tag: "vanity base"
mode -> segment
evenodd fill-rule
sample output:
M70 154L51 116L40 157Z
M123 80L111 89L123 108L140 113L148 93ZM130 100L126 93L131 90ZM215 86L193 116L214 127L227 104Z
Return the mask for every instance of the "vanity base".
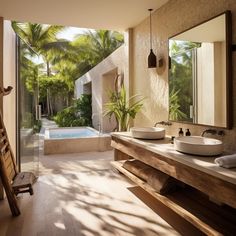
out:
M196 159L195 161L189 162L193 157L179 153L173 149L173 146L165 144L165 140L158 142L162 145L156 145L147 141L141 141L124 136L113 135L111 145L115 150L115 160L123 160L133 158L143 162L164 173L180 181L197 189L212 198L218 201L226 204L236 209L236 179L229 178L225 175L221 178L222 172L226 172L228 171L214 166L213 168L219 171L212 171L212 168L205 168L197 163L203 163L203 161ZM158 147L160 148L161 152L159 151ZM227 179L230 179L230 183Z
M127 170L123 168L123 161L112 161L112 166L150 194L156 199L182 217L193 225L205 234L208 235L233 235L236 231L236 210L228 206L219 206L210 201L206 195L195 189L189 186L178 191L173 192L165 196L160 194L145 181L139 178Z
M138 160L133 159L129 160L123 161L122 167L136 176L146 182L152 187L159 193L164 195L174 191L178 188L178 185L179 181L160 171Z

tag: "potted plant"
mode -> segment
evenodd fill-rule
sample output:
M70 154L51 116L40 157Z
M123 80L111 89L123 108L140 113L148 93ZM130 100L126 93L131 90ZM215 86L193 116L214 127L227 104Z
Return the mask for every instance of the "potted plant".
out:
M139 98L137 98L141 96L139 95L135 95L127 99L126 90L123 84L122 84L119 92L115 91L110 93L110 102L106 103L105 105L106 109L105 114L111 118L114 114L115 120L116 118L117 125L116 130L119 131L127 131L128 128L130 123L131 119L134 119L136 115L141 109L143 105L142 101L145 99L143 97Z

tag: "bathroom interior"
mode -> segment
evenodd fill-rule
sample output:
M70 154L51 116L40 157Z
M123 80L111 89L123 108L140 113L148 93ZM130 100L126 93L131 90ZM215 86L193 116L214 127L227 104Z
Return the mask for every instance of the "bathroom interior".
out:
M234 79L235 70L233 62L235 58L235 47L232 43L235 37L234 28L234 17L231 8L235 7L232 1L221 2L210 7L200 6L201 2L191 1L178 2L178 11L175 10L176 5L171 1L150 16L149 22L153 22L153 36L150 45L156 55L156 62L147 62L143 57L141 45L145 44L144 32L149 30L148 20L137 26L133 31L132 37L134 43L133 52L133 73L131 82L133 94L139 93L145 96L144 108L136 118L130 132L112 134L112 146L114 150L114 156L113 167L126 176L150 194L188 221L207 235L234 235L235 213L236 174L235 115L235 105L234 101L235 93Z
M196 235L235 235L236 229L236 95L236 69L235 65L236 57L236 0L211 0L207 1L189 0L170 0L163 2L162 6L154 9L145 19L126 28L125 35L125 55L124 82L129 96L140 94L145 97L143 107L134 120L130 132L116 132L111 135L111 145L114 150L114 155L111 163L113 171L130 180L158 201L199 230ZM11 114L15 114L16 104L10 100L11 106L5 104L10 101L4 100L3 107L6 125L10 127L9 138L13 140L16 132L15 127L11 126ZM0 77L4 84L15 86L15 76L8 73L6 68L4 78ZM156 64L149 66L147 59L151 48L156 56ZM5 51L1 55L6 62L10 58L11 50ZM181 73L185 75L188 81L178 83ZM63 24L69 23L59 22L64 18L52 20L49 16L46 20ZM20 18L13 13L8 19ZM34 20L34 16L29 16L28 20ZM188 49L183 52L183 44ZM0 15L4 16L4 12L0 11ZM150 28L152 33L150 42Z

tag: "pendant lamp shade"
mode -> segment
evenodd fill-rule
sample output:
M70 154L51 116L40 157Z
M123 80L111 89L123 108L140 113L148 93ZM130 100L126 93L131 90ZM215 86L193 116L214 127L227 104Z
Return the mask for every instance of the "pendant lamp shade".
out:
M156 68L156 55L154 54L152 49L150 49L150 53L148 57L148 68Z
M153 52L152 45L152 24L151 17L151 13L153 9L148 9L148 10L150 13L150 53L148 57L148 68L156 68L157 61L156 56Z

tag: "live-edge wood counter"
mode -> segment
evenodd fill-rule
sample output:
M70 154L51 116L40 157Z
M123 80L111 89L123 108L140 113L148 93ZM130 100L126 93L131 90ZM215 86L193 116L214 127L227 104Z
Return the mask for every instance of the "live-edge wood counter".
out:
M232 169L227 169L217 166L214 162L215 157L202 157L184 154L178 152L174 149L174 145L170 143L170 139L166 138L163 140L142 140L133 138L129 132L121 132L117 133L113 133L111 145L115 150L115 159L114 166L143 188L153 195L158 196L156 198L177 212L179 211L179 206L172 202L168 197L162 196L157 193L145 183L127 171L122 168L121 161L131 157L155 168L189 185L207 195L213 199L226 204L236 209L236 168ZM189 221L199 228L205 233L211 235L222 235L206 224L197 218L192 214L190 214L185 210L181 208L183 211L183 217L187 217ZM231 226L235 225L235 222L231 222ZM234 211L232 217L235 218ZM231 216L229 214L229 220L231 220ZM217 211L221 212L220 207Z

